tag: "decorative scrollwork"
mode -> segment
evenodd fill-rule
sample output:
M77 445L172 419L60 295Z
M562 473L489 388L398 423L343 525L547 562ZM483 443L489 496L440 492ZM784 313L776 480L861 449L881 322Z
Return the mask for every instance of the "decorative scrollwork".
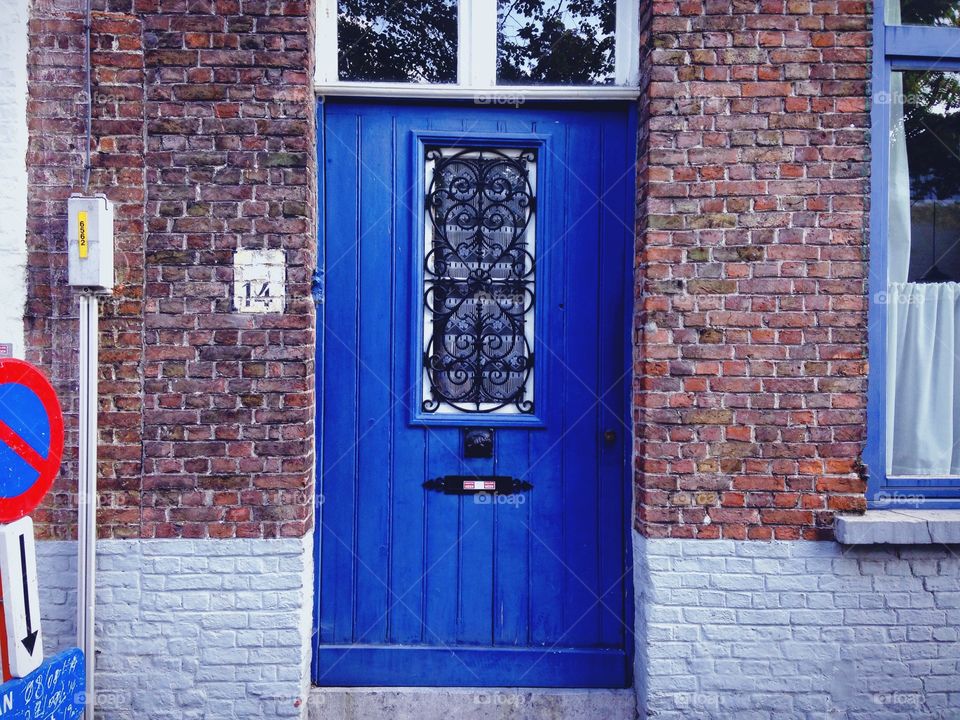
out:
M533 368L532 332L535 266L532 237L527 234L536 203L529 172L536 155L528 150L510 153L492 149L445 150L429 147L425 158L434 163L433 177L425 199L429 221L427 249L424 264L424 300L428 321L432 321L423 359L429 383L429 396L421 402L424 412L435 412L445 405L467 413L492 412L512 405L519 413L533 413L533 400L528 388Z

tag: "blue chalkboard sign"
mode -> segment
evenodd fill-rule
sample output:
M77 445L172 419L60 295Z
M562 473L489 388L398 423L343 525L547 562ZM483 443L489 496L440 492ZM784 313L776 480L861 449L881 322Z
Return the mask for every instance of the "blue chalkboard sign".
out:
M85 684L84 655L80 649L73 648L48 659L26 677L12 680L0 686L0 720L76 720L82 716L84 708Z

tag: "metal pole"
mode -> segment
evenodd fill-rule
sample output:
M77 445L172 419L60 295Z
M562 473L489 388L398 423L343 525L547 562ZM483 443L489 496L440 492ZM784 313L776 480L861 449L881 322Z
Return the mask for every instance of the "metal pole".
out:
M80 336L79 341L79 441L78 486L78 612L77 623L78 645L83 651L85 659L86 687L84 720L94 720L95 702L94 674L96 661L95 652L95 593L97 521L96 515L98 506L97 483L98 309L98 298L90 292L82 292L79 297Z

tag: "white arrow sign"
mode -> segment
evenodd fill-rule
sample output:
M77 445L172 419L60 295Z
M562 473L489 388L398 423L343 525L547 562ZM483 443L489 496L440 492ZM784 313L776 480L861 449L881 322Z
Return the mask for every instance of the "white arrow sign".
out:
M31 517L24 517L12 523L0 525L0 588L2 592L3 615L11 675L15 678L24 677L39 667L43 659L33 523Z

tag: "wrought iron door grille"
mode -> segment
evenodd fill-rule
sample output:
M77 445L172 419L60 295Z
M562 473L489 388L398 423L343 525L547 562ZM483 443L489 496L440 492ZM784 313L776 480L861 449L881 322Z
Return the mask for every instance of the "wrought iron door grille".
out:
M422 408L424 412L509 413L533 413L534 406L532 382L533 364L533 318L535 270L534 231L536 154L532 150L432 148L426 150L428 178L424 281L425 340L424 367L425 384Z

